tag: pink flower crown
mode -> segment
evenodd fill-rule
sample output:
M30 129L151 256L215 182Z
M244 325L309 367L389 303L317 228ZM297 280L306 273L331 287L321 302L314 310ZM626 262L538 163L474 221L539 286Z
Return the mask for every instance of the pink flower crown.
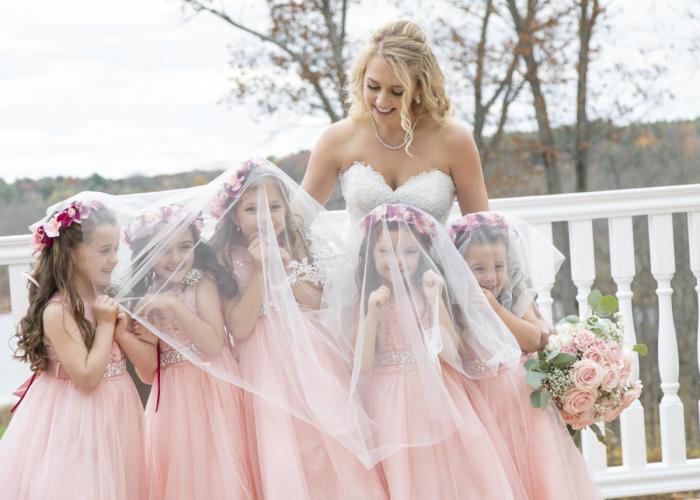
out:
M432 238L435 236L435 224L422 212L409 206L393 204L384 204L374 209L362 218L360 222L362 226L365 236L373 225L382 220L389 222L403 222L411 225L421 234L426 235Z
M466 215L450 224L449 232L451 240L456 244L459 239L466 233L474 230L480 227L485 226L495 228L508 229L508 225L503 217L499 214L495 212L479 212Z
M156 210L142 215L132 221L124 233L124 240L129 247L133 249L133 243L138 240L152 235L160 224L167 223L175 218L185 219L187 215L187 210L185 206L178 204L170 204L172 205L162 206ZM200 212L191 223L200 231L203 229L204 223L203 218Z
M69 206L54 214L44 223L36 227L33 231L32 247L35 253L51 247L55 238L59 237L61 228L67 228L75 223L78 224L87 219L93 210L104 208L103 204L97 201L81 202L76 200L71 202Z
M216 219L220 219L239 194L244 185L248 175L254 168L266 166L265 160L257 159L251 159L242 163L225 182L212 201L209 208L211 215Z

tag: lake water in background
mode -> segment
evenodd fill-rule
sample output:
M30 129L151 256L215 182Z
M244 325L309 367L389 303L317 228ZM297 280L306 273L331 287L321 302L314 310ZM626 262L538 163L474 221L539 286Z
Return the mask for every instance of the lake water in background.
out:
M24 382L29 377L31 373L28 366L13 359L9 342L15 331L12 316L8 314L2 314L0 317L0 405L5 405L13 402L17 399L11 393Z

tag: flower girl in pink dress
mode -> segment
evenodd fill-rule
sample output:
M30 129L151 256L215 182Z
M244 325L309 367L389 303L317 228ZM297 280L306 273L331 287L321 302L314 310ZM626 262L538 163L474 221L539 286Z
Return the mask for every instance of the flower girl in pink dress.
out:
M146 451L150 484L150 498L171 500L208 499L249 499L254 497L247 451L241 389L216 377L192 363L189 358L216 360L219 364L235 363L224 328L219 287L224 294L235 294L235 283L221 281L224 276L209 246L199 240L203 219L178 203L151 210L132 221L125 233L125 240L132 251L131 292L132 300L139 299L132 311L151 325L161 338L157 340L141 322L134 322L135 335L153 342L152 359L158 354L156 370L150 362L135 368L144 381L153 384L146 408Z
M467 215L452 223L450 230L452 239L477 279L490 305L507 326L523 351L521 363L525 362L529 354L544 347L552 328L542 316L534 301L535 293L531 278L530 265L536 262L558 268L564 257L532 227L514 217L490 212L482 212ZM562 498L584 500L601 498L589 475L581 456L552 403L544 409L534 409L530 402L530 386L526 383L524 368L520 364L514 367L504 367L497 376L474 381L480 390L507 443L530 498L553 500Z
M329 306L329 328L343 335L354 348L353 387L359 394L376 426L374 449L388 484L390 498L405 500L439 499L445 500L526 498L511 458L499 435L483 424L473 406L480 401L464 393L461 378L487 376L495 372L500 364L517 362L519 353L516 344L488 306L476 283L465 287L469 272L441 225L426 213L405 205L381 205L362 218L347 244L348 256L328 279L323 301ZM457 317L467 318L472 334L468 338L459 334L454 325ZM461 353L467 350L476 354L464 364ZM332 313L333 304L341 309Z
M316 238L322 225L317 216L322 209L276 166L263 160L247 162L223 175L210 205L212 215L218 222L211 243L219 255L221 262L238 284L239 292L224 304L226 325L234 338L241 372L231 375L232 380L247 390L244 399L248 429L248 442L259 495L267 499L386 499L387 494L377 469L367 469L365 438L369 432L369 423L361 408L350 400L347 387L350 376L348 362L316 319L323 279L323 249L333 232L320 230L323 238Z
M126 358L118 343L123 339L128 344L127 317L115 301L103 294L110 284L112 271L116 265L120 231L113 214L99 202L83 200L71 203L34 227L34 244L39 256L29 279L29 308L17 330L17 356L30 364L34 374L24 388L13 418L0 443L0 482L3 498L34 500L42 498L63 499L146 499L146 483L143 447L143 410L135 387L126 369Z

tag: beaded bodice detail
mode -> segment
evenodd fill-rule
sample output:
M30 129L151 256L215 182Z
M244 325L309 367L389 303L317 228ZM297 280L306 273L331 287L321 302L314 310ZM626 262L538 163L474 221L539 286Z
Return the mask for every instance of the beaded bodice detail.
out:
M394 190L389 186L383 176L370 165L358 161L342 172L340 176L342 191L350 221L354 225L365 215L373 209L380 205L390 203L400 203L423 210L442 223L446 222L455 199L455 186L451 176L436 168L422 172L411 177Z

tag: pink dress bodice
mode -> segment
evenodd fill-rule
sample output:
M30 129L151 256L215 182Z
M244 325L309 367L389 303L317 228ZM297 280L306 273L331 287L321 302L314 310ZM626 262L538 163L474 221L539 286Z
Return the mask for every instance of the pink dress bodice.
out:
M115 339L112 343L109 361L104 373L103 377L108 378L126 373L126 356ZM49 361L46 371L49 374L61 378L69 378L62 366L62 364L53 346L45 336L44 341ZM85 317L94 328L96 324L91 304L84 302L83 304L85 313ZM49 302L57 302L65 305L66 301L64 297L57 293Z
M200 354L199 348L192 342L182 329L181 325L174 312L170 310L159 311L162 331L178 343L185 347L178 350L162 339L157 340L160 352L160 363L163 367L176 364L189 362L188 353L196 355ZM180 301L192 312L197 313L196 298L197 286L190 286L184 287L178 283L161 292L172 295Z
M402 331L397 309L394 304L390 304L385 308L378 326L376 342L374 367L388 367L414 364L416 360L414 350L406 334Z

